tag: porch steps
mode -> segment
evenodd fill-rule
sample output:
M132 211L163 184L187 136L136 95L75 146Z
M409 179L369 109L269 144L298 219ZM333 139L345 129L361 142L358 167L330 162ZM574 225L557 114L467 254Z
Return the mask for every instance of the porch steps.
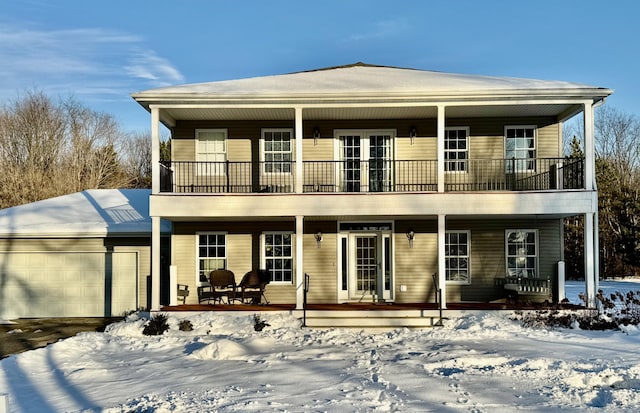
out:
M353 311L345 310L341 311L319 310L306 310L306 327L327 327L380 328L394 328L398 327L421 328L438 326L440 322L439 312L436 310L359 310Z

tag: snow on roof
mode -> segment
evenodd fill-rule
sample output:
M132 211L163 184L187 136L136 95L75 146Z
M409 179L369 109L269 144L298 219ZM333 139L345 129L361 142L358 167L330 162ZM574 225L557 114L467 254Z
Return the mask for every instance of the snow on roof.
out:
M93 189L0 210L0 237L82 237L116 235L128 235L149 236L151 232L151 219L149 215L149 199L151 191L147 189ZM163 228L163 232L168 232L168 228Z
M280 75L172 86L153 89L132 94L136 100L144 101L161 98L197 96L201 98L209 95L219 97L279 96L284 97L322 95L440 95L465 95L485 92L495 93L532 91L579 92L588 96L609 96L611 90L579 83L506 77L460 74L372 65L357 63L352 65Z

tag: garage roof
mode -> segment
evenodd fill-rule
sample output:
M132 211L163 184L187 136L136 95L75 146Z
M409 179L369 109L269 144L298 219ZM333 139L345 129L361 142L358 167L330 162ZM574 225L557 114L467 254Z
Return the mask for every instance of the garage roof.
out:
M93 189L0 210L0 237L4 238L94 237L119 236L151 236L151 219L149 215L149 199L151 191L147 189ZM169 223L163 222L162 232L170 232Z

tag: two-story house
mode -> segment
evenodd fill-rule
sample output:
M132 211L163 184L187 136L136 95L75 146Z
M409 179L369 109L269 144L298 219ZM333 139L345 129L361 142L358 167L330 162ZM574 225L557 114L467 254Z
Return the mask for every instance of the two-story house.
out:
M152 252L152 309L160 309L160 219L172 222L171 260L177 283L189 285L192 292L205 283L209 272L220 267L233 271L238 278L251 269L267 269L272 279L266 290L269 302L302 305L305 274L309 274L309 303L387 302L402 303L433 302L436 286L442 290L442 303L490 302L518 290L523 294L553 293L555 301L563 296L563 217L584 215L585 290L592 303L597 290L597 194L594 171L593 112L613 91L577 83L447 73L359 64L282 75L157 88L133 94L134 99L151 113L153 148L153 185L149 208L153 223ZM580 112L584 113L585 159L570 159L563 156L563 122ZM159 161L160 122L171 131L171 161ZM186 303L197 303L199 297L192 293Z

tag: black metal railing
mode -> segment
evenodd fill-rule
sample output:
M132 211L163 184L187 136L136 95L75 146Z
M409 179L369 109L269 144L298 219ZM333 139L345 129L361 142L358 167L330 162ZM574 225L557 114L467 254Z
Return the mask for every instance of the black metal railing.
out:
M445 176L445 191L489 191L493 190L506 191L524 191L543 190L576 189L584 188L584 159L546 158L535 158L519 159L513 158L511 159L473 159L462 161L456 161L456 171L448 171Z
M533 159L480 159L456 160L455 164L445 161L445 178L444 187L446 192L467 191L520 191L578 189L584 188L584 160L572 158L537 158ZM437 160L375 160L303 161L302 193L403 192L433 192L438 190ZM258 193L262 192L295 193L295 162L249 162L225 161L221 162L170 161L160 163L160 192L195 193Z
M249 193L270 192L293 193L295 188L294 162L249 162L238 162L234 161L214 162L184 161L166 161L161 164L161 192L196 193Z

